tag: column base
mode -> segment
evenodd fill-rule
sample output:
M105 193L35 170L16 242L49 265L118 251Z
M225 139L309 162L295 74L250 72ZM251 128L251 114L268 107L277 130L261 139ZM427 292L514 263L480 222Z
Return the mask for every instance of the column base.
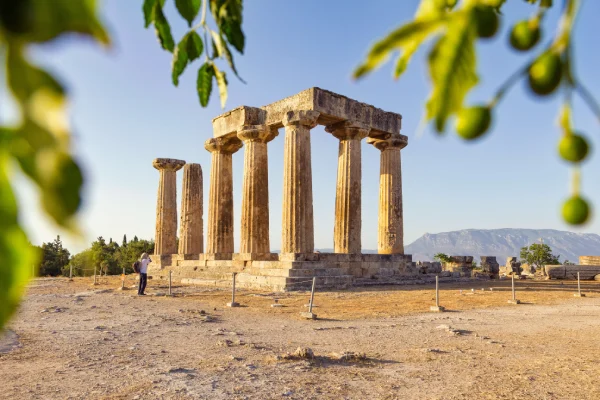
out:
M519 304L521 303L520 300L517 299L513 300L512 299L507 301L509 302L507 303L512 304Z
M445 311L445 307L441 306L431 306L430 309L430 311L435 312L443 312Z

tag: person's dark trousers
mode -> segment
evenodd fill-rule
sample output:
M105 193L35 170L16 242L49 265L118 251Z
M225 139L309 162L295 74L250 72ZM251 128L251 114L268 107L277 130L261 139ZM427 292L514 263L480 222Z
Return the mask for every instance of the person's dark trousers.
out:
M139 285L138 294L144 294L145 289L147 284L147 273L140 273Z

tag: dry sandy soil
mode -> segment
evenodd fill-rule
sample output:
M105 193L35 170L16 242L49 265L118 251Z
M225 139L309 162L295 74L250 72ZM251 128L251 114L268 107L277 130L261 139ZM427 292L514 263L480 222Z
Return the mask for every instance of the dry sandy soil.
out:
M89 277L74 280L42 278L31 283L25 302L0 341L0 398L13 399L247 399L397 399L600 399L600 282L583 283L584 298L574 298L574 283L549 281L518 281L520 305L509 305L509 280L442 285L441 303L451 311L441 314L427 312L433 301L433 286L415 285L316 293L315 301L318 320L302 320L300 314L308 300L308 293L278 294L240 291L236 299L243 307L231 309L224 306L231 296L223 289L177 286L172 297L165 297L166 288L150 281L149 296L137 297L134 289L120 291L118 278L103 278L98 286L91 286ZM298 358L292 355L298 347L311 348L315 357ZM275 295L284 307L271 309Z

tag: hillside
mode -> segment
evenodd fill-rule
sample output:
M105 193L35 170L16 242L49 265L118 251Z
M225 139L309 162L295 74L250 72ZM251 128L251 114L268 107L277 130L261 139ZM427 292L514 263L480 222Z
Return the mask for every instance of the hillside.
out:
M405 247L405 253L413 255L413 260L432 260L434 254L439 252L451 255L473 255L479 263L479 256L485 255L497 257L499 264L503 265L508 256L519 256L521 247L537 242L541 239L552 248L554 254L560 255L560 261L569 260L577 263L579 255L600 255L600 235L588 233L578 233L546 229L515 229L507 228L486 230L480 229L471 229L433 234L427 233L412 243Z

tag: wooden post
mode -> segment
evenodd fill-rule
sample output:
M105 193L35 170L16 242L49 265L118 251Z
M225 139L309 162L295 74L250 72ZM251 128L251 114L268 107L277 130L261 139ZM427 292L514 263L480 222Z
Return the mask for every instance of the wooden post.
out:
M123 268L122 273L122 283L121 290L124 290L125 288L125 268Z
M317 319L317 315L312 312L313 305L314 299L314 295L316 284L316 277L313 277L312 283L311 294L309 305L309 311L307 312L302 312L300 313L302 317L309 319L313 319L313 320Z
M96 275L97 271L97 267L95 265L94 268L94 278L93 285L97 285L97 279Z
M72 278L73 268L72 264L68 265L70 266L69 281L70 281L74 280Z
M168 295L171 296L172 294L172 270L169 270L169 280Z

